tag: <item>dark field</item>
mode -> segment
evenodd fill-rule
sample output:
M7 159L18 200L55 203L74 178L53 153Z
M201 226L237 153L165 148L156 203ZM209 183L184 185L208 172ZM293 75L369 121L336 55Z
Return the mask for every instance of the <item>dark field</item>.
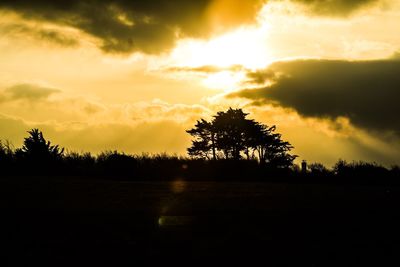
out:
M400 253L400 218L399 213L400 187L388 186L336 185L301 184L217 182L136 182L84 181L61 179L40 179L29 177L4 179L0 180L1 239L6 266L41 266L45 265L58 266L129 266L162 264L167 266L182 265L229 265L234 264L276 266L290 265L325 266L353 266L357 265L398 266Z

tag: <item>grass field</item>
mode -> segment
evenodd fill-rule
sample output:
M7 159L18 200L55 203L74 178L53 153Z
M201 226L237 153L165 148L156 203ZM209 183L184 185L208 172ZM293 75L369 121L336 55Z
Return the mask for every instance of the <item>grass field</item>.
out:
M151 265L161 262L188 265L200 265L211 261L220 265L255 262L261 260L267 265L350 266L375 263L381 266L395 259L400 247L399 187L376 186L263 183L227 182L187 182L179 180L172 182L123 182L25 178L3 178L0 183L1 239L9 266L34 265L70 266L83 265L89 266L102 265L108 266L144 264Z

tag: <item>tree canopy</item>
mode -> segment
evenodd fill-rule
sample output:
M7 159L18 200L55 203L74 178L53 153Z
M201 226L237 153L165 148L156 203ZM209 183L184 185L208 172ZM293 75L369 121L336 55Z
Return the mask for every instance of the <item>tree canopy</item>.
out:
M59 159L62 155L64 151L64 148L61 148L57 145L52 145L50 141L48 141L44 138L43 133L37 129L33 129L29 131L28 130L29 136L25 138L23 144L22 148L17 150L17 154L25 158L34 160L35 161L45 161Z
M289 153L293 146L288 142L281 140L281 134L275 132L277 126L268 126L247 118L248 114L244 113L242 109L234 109L230 108L226 111L219 111L213 118L211 122L201 119L199 119L193 128L186 131L193 136L192 146L188 148L188 154L193 157L208 159L231 159L235 160L244 159L258 159L260 163L265 163L275 167L288 167L292 165L296 156Z

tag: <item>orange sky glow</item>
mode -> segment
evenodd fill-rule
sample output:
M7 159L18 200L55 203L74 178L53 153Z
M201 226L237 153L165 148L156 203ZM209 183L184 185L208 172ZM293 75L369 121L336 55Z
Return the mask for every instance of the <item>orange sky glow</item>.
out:
M20 146L27 130L38 126L50 140L73 151L89 151L95 153L115 149L131 153L174 153L185 156L191 138L185 131L193 126L197 119L210 117L218 111L229 107L242 108L253 118L269 125L275 124L285 139L292 143L300 160L317 161L330 166L340 158L373 161L388 165L400 163L400 131L397 117L393 115L398 109L387 97L400 96L399 88L400 64L400 0L357 1L357 5L344 1L246 1L230 0L188 1L182 6L178 0L175 8L187 9L187 17L174 9L174 1L152 6L132 4L132 8L123 6L123 1L105 1L97 7L100 12L89 12L78 3L63 11L55 3L46 9L44 0L37 5L10 1L0 4L0 140L10 140L16 147ZM344 104L347 97L356 97L357 108ZM349 77L354 77L353 83L346 83L348 77L343 68L351 72ZM378 77L367 83L363 77ZM376 106L371 106L371 99L377 99ZM383 120L388 120L384 126L378 123Z

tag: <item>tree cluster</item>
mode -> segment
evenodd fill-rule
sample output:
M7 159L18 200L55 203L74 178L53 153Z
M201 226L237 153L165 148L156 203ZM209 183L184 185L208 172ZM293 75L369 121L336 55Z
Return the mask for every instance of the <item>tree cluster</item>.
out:
M152 155L145 154L139 155L131 155L116 151L106 151L96 155L86 153L66 152L58 146L45 139L42 132L37 129L32 129L24 140L22 147L16 149L8 142L0 142L0 179L16 176L25 177L74 177L78 179L103 179L137 181L173 181L178 178L189 181L252 181L310 183L330 183L385 184L400 185L400 168L396 165L389 169L375 163L339 160L330 170L320 163L312 163L304 169L293 163L294 157L287 152L291 149L290 144L281 140L280 134L274 133L275 127L269 127L248 119L242 110L229 109L225 112L219 112L210 123L204 120L198 121L194 129L188 130L195 138L192 145L189 149L190 158L164 154Z
M61 158L64 152L64 148L61 148L57 145L52 145L51 142L45 139L42 132L38 129L33 129L29 131L28 130L29 136L25 138L23 144L22 148L17 149L16 152L17 157L18 157L35 162L39 163L40 162L47 162L58 160Z
M225 112L218 112L213 118L211 122L202 119L198 120L194 128L186 131L193 136L192 145L188 150L188 154L193 157L217 160L218 159L229 159L238 160L243 158L248 159L257 159L260 163L264 163L276 167L283 168L290 167L297 156L288 154L293 147L290 143L281 139L281 134L275 132L277 126L268 126L247 118L248 114L244 113L242 109L234 109L230 108Z

